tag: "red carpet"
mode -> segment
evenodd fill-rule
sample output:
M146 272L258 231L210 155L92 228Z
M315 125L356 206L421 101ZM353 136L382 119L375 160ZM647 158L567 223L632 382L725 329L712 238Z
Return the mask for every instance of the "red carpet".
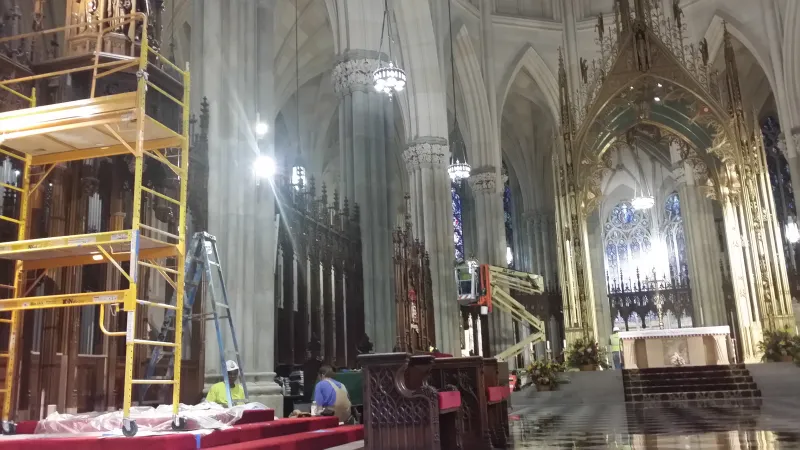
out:
M229 429L216 431L201 438L200 448L208 448L235 444L263 439L290 435L329 428L334 428L338 426L338 419L334 417L315 417L309 418L282 419L265 423L251 424L233 427Z
M271 438L224 446L215 448L215 450L321 450L346 444L363 439L364 434L363 429L363 425L350 425L285 436Z

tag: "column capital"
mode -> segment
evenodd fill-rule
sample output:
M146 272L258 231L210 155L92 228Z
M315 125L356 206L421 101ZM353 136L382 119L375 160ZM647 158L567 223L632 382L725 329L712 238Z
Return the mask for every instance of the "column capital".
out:
M410 143L402 155L404 161L408 169L412 171L415 169L423 167L430 167L435 168L439 167L446 168L449 161L450 152L447 140L443 138L430 137L418 139Z
M335 65L332 72L332 80L334 87L334 91L339 95L345 95L354 91L362 91L366 92L373 91L373 73L379 64L379 59L363 57L347 59L342 60Z
M470 186L475 193L482 193L484 194L497 192L497 184L498 178L496 168L493 166L484 166L479 168L473 169L472 174L468 180Z

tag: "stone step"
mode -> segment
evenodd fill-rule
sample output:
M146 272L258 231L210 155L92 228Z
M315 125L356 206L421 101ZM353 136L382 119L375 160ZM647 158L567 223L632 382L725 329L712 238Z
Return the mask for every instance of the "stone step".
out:
M717 377L703 377L681 378L672 378L667 376L656 378L630 378L624 381L625 386L640 386L652 384L670 385L693 384L715 384L738 383L753 383L753 377L742 375L743 376Z
M630 394L653 393L693 392L714 391L729 391L752 390L759 389L755 383L730 383L726 384L714 384L708 385L704 384L674 385L648 385L636 387L626 387L625 391L626 395Z
M631 372L627 371L623 372L623 380L628 379L650 379L668 376L672 378L690 378L720 376L745 376L750 374L746 369L725 369L721 370L708 370L684 372L685 371L677 371L661 370L657 372Z
M707 400L720 400L750 398L757 398L761 396L761 391L755 388L750 390L726 391L707 391L685 392L659 393L647 393L626 395L626 401L631 402L653 402L674 401Z

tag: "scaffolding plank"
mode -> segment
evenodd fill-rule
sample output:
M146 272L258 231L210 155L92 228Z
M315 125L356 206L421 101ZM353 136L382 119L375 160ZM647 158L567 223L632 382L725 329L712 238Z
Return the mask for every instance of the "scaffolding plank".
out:
M32 164L38 165L129 153L128 147L135 148L138 128L136 121L137 101L136 92L118 94L13 111L0 114L0 128L4 136L4 146L22 154L32 155ZM143 127L144 149L149 150L181 146L184 137L149 116L145 116L145 122ZM113 134L106 128L111 127ZM119 136L125 143L120 142Z
M99 305L120 304L124 301L126 290L119 290L117 291L110 291L86 293L67 294L47 296L26 297L22 298L4 299L0 300L0 311L45 309L63 307L75 307L89 305Z

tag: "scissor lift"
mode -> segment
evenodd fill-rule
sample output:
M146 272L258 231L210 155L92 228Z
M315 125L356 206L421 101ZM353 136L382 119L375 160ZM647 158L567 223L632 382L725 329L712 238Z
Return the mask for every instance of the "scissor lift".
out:
M177 317L183 317L184 265L189 133L189 74L153 50L148 43L147 33L143 31L140 42L131 45L131 56L116 55L107 62L101 62L101 44L111 29L106 20L95 23L98 28L93 64L0 82L0 88L28 102L30 108L0 114L0 153L17 161L21 167L18 185L0 184L4 188L16 191L21 199L18 217L0 216L0 220L18 225L18 241L0 243L0 259L16 261L12 298L0 300L1 322L10 326L8 352L0 354L7 361L5 379L0 389L3 395L2 432L13 435L16 427L10 415L17 374L18 342L21 331L21 311L65 307L99 305L99 327L106 336L126 338L122 432L127 436L135 435L138 427L131 417L132 387L137 384L173 385L173 427L179 429L185 426L185 420L179 414L182 321L177 321L173 342L159 342L135 337L137 315L144 306L174 310ZM119 155L133 155L135 159L131 229L28 240L29 198L59 163ZM27 271L94 264L100 262L111 263L128 282L128 288L112 291L29 297L25 281ZM92 72L92 84L89 99L37 107L35 89L30 96L11 88L25 83L78 73ZM141 380L133 378L135 348L144 346L167 346L175 348L174 378L170 380ZM141 222L142 197L146 194L170 202L179 208L178 234L169 233ZM179 198L173 198L142 185L144 157L153 158L173 171L180 181ZM137 282L148 268L157 271L175 288L177 301L173 305L137 299ZM147 89L152 89L178 104L182 111L181 132L176 132L145 113ZM95 95L97 79L122 71L136 73L137 91L99 97ZM148 79L149 62L157 61L175 72L183 85L182 99L175 98ZM105 307L120 308L127 314L126 331L109 331L104 324ZM141 25L141 30L147 30L147 17L140 13L114 19L116 27ZM0 39L0 43L66 32L82 24ZM175 267L167 267L165 258L174 258ZM124 270L120 263L129 260L129 270Z
M465 306L476 305L486 308L486 312L491 313L492 309L496 307L509 314L515 319L530 326L531 334L495 356L499 360L505 361L518 355L529 345L546 339L544 322L531 313L507 292L511 289L530 294L537 294L543 292L543 282L541 276L525 272L485 264L479 265L474 262L468 262L463 265L458 266L455 271L459 303Z

